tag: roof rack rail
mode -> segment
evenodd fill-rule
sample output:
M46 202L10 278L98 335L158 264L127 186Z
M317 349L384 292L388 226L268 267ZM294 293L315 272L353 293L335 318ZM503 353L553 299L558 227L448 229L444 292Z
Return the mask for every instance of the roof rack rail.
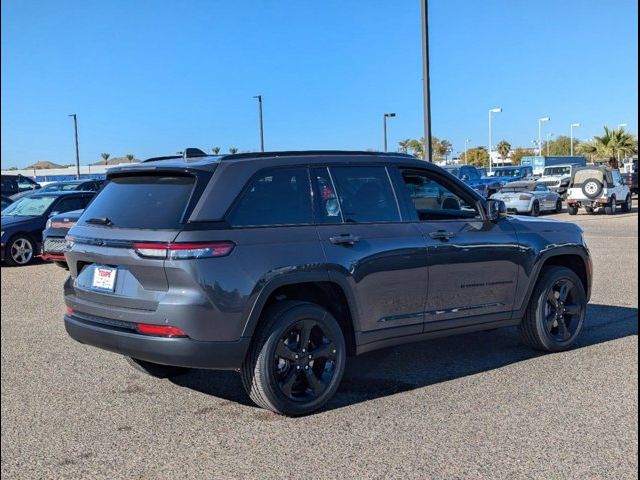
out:
M358 155L399 157L408 157L414 159L416 158L414 156L406 153L394 152L359 151L340 150L306 150L302 151L282 151L229 154L223 156L221 160L231 160L247 158L260 158L275 157L298 156L312 156L323 155L330 156L353 155Z

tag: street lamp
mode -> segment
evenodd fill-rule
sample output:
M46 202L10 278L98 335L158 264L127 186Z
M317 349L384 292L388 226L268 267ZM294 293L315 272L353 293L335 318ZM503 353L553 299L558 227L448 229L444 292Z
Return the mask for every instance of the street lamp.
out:
M573 129L581 126L581 124L579 123L574 123L570 125L570 155L573 156L574 154L573 135Z
M252 97L258 99L259 113L259 124L260 138L261 152L264 152L264 142L263 121L262 96L262 95L256 95Z
M396 116L396 114L394 113L385 113L383 116L383 125L384 145L384 152L388 152L387 143L387 118L391 118Z
M468 162L468 144L470 141L469 139L465 139L464 144L465 144L464 157L464 163L467 164Z
M68 116L72 117L74 122L75 143L76 155L76 179L80 179L80 163L79 154L78 133L77 120L77 116L74 112L74 114L69 114Z
M489 158L489 172L493 172L493 162L491 152L492 154L492 113L501 113L503 108L497 107L498 108L493 108L488 111L489 119L489 144L488 148Z
M542 135L541 133L542 123L550 121L550 117L546 116L548 117L543 117L538 120L538 139L539 151L539 155L542 156Z

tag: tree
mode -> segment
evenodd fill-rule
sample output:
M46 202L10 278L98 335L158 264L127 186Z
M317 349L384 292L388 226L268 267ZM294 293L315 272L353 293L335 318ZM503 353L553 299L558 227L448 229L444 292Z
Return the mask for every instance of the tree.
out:
M489 156L488 152L486 148L482 146L479 146L474 148L468 149L466 153L461 154L460 158L463 163L472 165L480 167L485 167L489 165Z
M108 153L102 153L100 154L105 164L106 164L109 158L110 158L110 154Z
M126 154L125 157L128 161L130 163L132 163L135 157L133 154Z
M448 140L444 139L441 140L436 137L432 137L432 147L433 151L434 159L438 159L440 161L444 159L446 161L449 153L452 151L452 144Z
M410 149L412 140L410 139L406 139L399 142L398 143L398 151L402 153L408 153Z
M211 150L214 155L220 154L219 153L221 149L220 147L216 146L217 147L212 147Z
M236 154L238 152L238 148L232 147L229 148L229 153L232 154Z
M604 135L594 137L592 142L581 144L579 150L583 153L592 155L596 160L608 160L612 163L617 162L618 157L620 157L637 153L637 139L622 127L614 129L604 126Z
M548 148L549 155L570 155L571 151L571 138L567 136L560 135L555 140L551 140L548 142L544 142L542 148L542 152L546 153ZM573 139L574 147L574 152L579 151L578 147L580 143L577 139Z
M507 159L511 150L511 144L507 141L503 139L497 144L496 149L500 156L503 162Z
M511 156L511 160L513 165L520 165L522 157L529 156L534 156L536 153L534 149L533 149L516 148L513 152Z

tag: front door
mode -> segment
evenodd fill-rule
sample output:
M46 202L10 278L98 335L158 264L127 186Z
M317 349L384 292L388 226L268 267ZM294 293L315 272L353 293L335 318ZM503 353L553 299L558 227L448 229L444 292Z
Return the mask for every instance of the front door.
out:
M413 334L422 332L423 309L426 298L426 250L422 236L415 223L403 222L386 166L341 166L326 168L311 168L311 176L314 187L315 209L315 221L321 244L325 254L331 279L343 285L353 296L355 322L359 343L369 343L389 336Z
M522 258L515 232L507 219L491 222L483 219L477 200L470 192L445 175L425 170L406 169L401 171L401 180L407 188L402 192L412 205L419 220L418 225L427 246L428 258L428 292L425 308L425 331L439 329L438 321L460 319L462 324L495 319L492 314L507 318L511 313L514 303L518 265ZM475 317L467 321L467 317Z

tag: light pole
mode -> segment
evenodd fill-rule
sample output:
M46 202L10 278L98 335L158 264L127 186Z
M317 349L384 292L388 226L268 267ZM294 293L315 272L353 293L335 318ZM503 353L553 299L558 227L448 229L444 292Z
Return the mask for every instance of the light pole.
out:
M80 179L80 165L79 152L78 133L77 120L77 116L74 112L74 114L67 115L71 117L72 117L74 122L74 129L76 157L76 179Z
M548 132L546 136L546 155L549 156L550 152L550 137L551 137L555 134L551 132Z
M396 116L396 114L394 113L385 113L383 116L383 125L384 145L384 152L388 152L387 143L387 118L391 118Z
M464 144L465 144L464 157L464 164L467 164L468 162L468 144L470 141L469 139L465 139Z
M430 92L429 67L429 47L428 24L428 0L421 0L422 34L423 78L423 104L424 126L424 159L432 162L431 127Z
M493 172L493 161L491 153L492 153L492 113L501 113L503 108L497 107L491 109L488 111L489 119L489 144L488 148L489 158L489 172Z
M259 113L259 124L260 138L261 152L264 152L264 142L263 121L263 116L262 99L262 95L257 95L252 97L258 99Z
M541 131L542 127L542 123L550 121L550 117L543 117L538 120L538 140L539 152L539 156L542 156L542 135Z
M574 154L573 135L573 129L581 126L581 124L579 123L574 123L570 125L570 156L573 156Z

